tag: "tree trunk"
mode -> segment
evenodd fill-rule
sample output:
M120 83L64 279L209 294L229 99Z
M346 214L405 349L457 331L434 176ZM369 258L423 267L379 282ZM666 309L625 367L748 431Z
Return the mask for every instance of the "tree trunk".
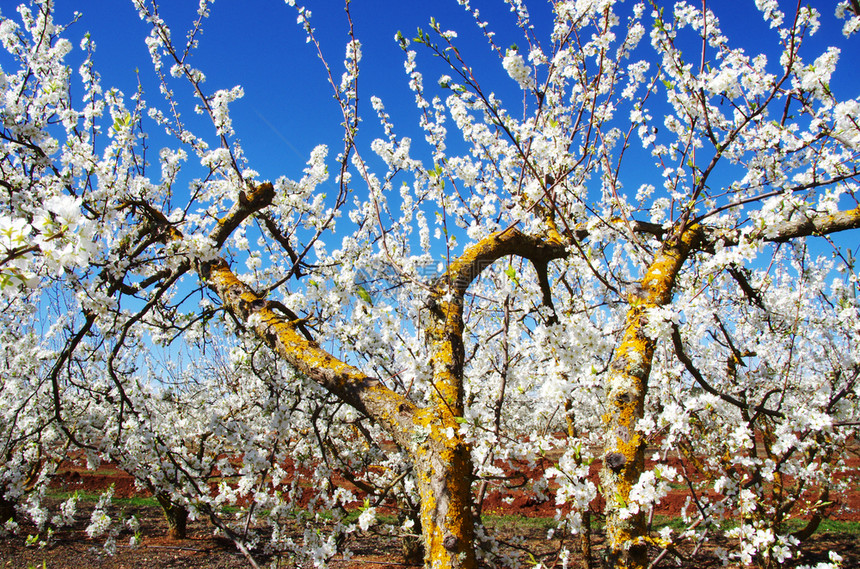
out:
M168 526L168 537L172 539L186 539L187 535L187 526L188 512L186 508L175 504L163 493L156 493L156 498L161 507Z
M450 418L433 417L434 411L428 411L417 416L416 438L413 454L418 488L421 499L420 511L422 535L425 549L424 564L427 569L471 569L476 567L471 487L472 464L470 451L456 431L456 423Z
M398 500L399 513L398 522L401 526L407 521L412 521L412 528L411 535L405 535L401 536L401 551L404 563L410 565L416 565L422 562L424 558L425 552L424 544L422 535L415 535L415 532L421 532L422 525L420 515L420 509L406 499Z
M637 421L642 418L656 341L646 335L648 310L671 303L675 279L700 235L696 228L685 231L679 239L667 239L662 248L655 256L639 286L629 293L629 307L622 342L617 349L608 380L606 401L609 410L605 416L607 440L600 477L606 502L606 566L618 569L644 569L647 565L646 519L644 510L629 516L625 509L629 504L629 493L644 470L645 441L636 430Z
M592 569L592 518L590 509L587 506L582 513L582 527L579 537L579 550L581 557L581 569ZM571 399L566 399L564 405L567 428L567 434L570 439L578 438L579 433L576 427L575 416L575 411ZM574 463L578 466L583 464L582 455L577 455Z
M486 266L506 255L516 254L530 260L542 276L545 300L549 295L546 279L547 262L566 256L566 248L561 241L532 236L510 229L491 235L466 250L434 284L426 309L425 329L433 372L433 388L429 407L421 409L403 395L388 388L378 379L371 377L322 349L296 315L283 306L265 299L234 275L225 260L219 258L197 264L200 275L238 319L251 323L256 334L290 364L361 413L380 423L402 448L409 449L414 465L421 502L420 519L425 551L425 567L436 569L472 569L476 567L471 487L472 466L470 450L458 430L464 411L464 389L463 300L467 288ZM245 206L232 209L218 228L232 227L252 212ZM263 207L271 201L270 192L261 186L247 202ZM223 241L220 228L212 240L220 245Z
M8 520L14 520L15 516L15 504L13 501L7 500L4 494L0 491L0 526L4 525Z
M430 348L430 362L433 369L433 392L431 396L432 405L415 413L412 453L421 501L421 519L425 550L425 568L456 568L471 569L476 567L471 487L472 465L470 450L460 435L458 419L463 416L464 408L463 372L465 355L463 342L462 293L452 285L453 278L440 280L431 301L425 332ZM453 300L442 300L453 290ZM467 278L457 283L462 287Z

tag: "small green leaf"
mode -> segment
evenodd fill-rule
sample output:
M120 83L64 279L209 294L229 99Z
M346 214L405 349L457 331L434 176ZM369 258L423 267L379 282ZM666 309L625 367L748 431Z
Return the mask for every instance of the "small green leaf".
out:
M371 296L365 288L361 285L357 285L357 293L360 298L372 306L373 304Z
M129 126L131 123L131 118L130 114L126 112L121 116L115 118L113 125L113 129L117 132L123 128Z

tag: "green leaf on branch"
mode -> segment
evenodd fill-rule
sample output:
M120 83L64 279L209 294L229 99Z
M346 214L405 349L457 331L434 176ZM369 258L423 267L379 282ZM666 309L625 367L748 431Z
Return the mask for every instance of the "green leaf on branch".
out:
M373 306L372 298L368 291L362 286L358 284L357 289L357 294L362 300L366 302L370 305Z
M127 111L121 116L119 116L114 119L113 127L114 131L118 132L122 129L131 125L131 116Z

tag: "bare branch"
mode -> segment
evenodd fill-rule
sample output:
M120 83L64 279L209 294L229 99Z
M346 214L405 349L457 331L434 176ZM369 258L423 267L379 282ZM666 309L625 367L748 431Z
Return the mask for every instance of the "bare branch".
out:
M742 409L748 408L748 405L736 398L719 391L709 384L701 373L695 366L689 356L685 353L682 340L679 329L677 325L673 325L672 330L672 339L676 354L678 358L702 389L711 394L718 397L724 401ZM753 409L758 413L777 418L784 419L785 415L781 412L769 409L762 406L758 406Z

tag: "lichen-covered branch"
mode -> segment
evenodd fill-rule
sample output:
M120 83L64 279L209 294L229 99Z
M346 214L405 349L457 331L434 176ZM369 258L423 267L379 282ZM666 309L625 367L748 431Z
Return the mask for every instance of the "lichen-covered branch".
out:
M403 396L388 388L377 379L368 376L356 368L336 358L304 335L299 321L291 320L273 309L272 303L259 296L253 289L238 279L224 260L219 258L201 265L199 270L207 285L215 292L230 311L251 328L272 349L299 371L360 412L383 425L390 434L405 448L409 447L415 405Z
M417 423L427 438L416 448L415 459L426 466L417 468L419 475L418 484L422 500L422 525L428 550L426 559L434 567L474 567L476 563L474 545L474 524L471 503L471 482L472 466L470 450L459 433L459 424L464 412L464 329L463 314L464 296L469 286L485 268L504 256L515 255L531 260L546 282L547 262L567 255L566 247L559 241L525 234L513 228L490 235L467 249L433 285L429 302L429 316L425 328L433 372L432 407L421 412ZM547 289L543 294L546 303L548 294Z
M645 512L627 512L627 506L631 489L644 469L645 442L635 425L643 415L645 399L656 344L656 340L646 335L647 317L649 309L670 304L675 279L691 252L699 242L702 232L700 226L686 229L679 238L666 241L649 266L641 283L630 291L628 300L629 304L623 338L615 353L607 385L607 406L609 410L604 417L608 435L601 478L607 503L607 521L606 525L609 566L620 568L641 569L647 566L647 550L645 540Z
M610 410L604 417L609 435L604 455L604 465L601 476L607 503L607 532L610 566L621 568L640 569L647 566L644 512L632 513L626 508L631 489L643 471L645 442L636 429L636 423L642 417L656 341L645 333L649 309L671 304L675 280L687 259L696 250L712 250L718 242L726 246L738 245L742 235L738 230L723 231L694 226L685 229L678 237L668 237L648 267L643 280L631 289L628 300L629 305L623 338L615 353L607 388L607 400ZM855 209L795 219L775 227L765 227L756 237L772 242L781 242L794 238L828 234L860 227L860 207ZM677 355L685 365L689 363L681 349ZM770 411L761 407L758 411Z
M849 210L837 211L836 213L799 216L777 226L767 226L752 233L749 237L754 238L758 237L767 242L783 242L796 238L826 235L848 230L860 228L860 206ZM742 233L738 229L726 230L708 230L702 241L702 248L710 248L718 242L726 246L736 245L741 241Z
M444 275L440 277L434 287L437 292L441 292L449 287L452 294L459 296L465 294L467 288L482 271L496 260L508 255L515 255L532 261L545 263L551 260L563 258L567 253L566 245L556 238L548 238L541 236L528 235L516 229L511 228L490 235L468 248L457 260L453 261Z

